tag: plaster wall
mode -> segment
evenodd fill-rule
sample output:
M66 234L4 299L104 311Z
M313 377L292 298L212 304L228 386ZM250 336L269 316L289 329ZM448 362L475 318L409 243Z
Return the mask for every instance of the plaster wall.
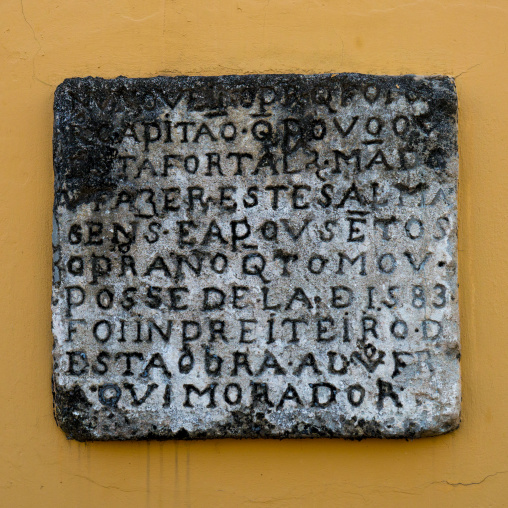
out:
M508 176L507 165L508 118L508 2L501 0L426 1L380 0L144 0L2 0L0 7L0 337L0 507L211 507L410 506L489 507L508 506L508 393L508 323L506 317L508 305ZM312 73L345 71L382 74L448 74L456 77L459 99L460 190L459 197L459 245L463 396L463 421L459 430L445 436L412 441L363 441L323 440L102 443L83 444L67 440L53 421L50 379L52 335L50 330L53 91L64 78L73 76L134 77L183 74Z

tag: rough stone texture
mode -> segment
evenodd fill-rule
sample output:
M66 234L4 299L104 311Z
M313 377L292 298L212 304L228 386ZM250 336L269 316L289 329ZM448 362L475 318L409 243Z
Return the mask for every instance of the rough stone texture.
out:
M457 291L457 98L451 77L337 75L275 75L133 79L74 78L61 83L55 94L54 161L55 170L53 322L54 342L53 387L56 419L69 438L84 440L243 437L417 437L445 433L458 427L460 408L460 354Z

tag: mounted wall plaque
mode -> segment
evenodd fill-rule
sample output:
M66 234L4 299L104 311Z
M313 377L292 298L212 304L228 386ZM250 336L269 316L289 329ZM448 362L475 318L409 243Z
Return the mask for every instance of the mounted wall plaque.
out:
M459 425L460 389L457 266L457 97L451 77L335 75L269 75L132 79L73 78L60 85L55 94L54 157L55 179L53 304L54 362L53 385L56 420L70 439L89 440L244 437L365 437L408 438L442 434Z

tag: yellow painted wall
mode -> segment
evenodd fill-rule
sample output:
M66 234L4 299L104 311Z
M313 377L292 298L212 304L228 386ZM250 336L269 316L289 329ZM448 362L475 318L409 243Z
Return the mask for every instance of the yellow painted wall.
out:
M508 507L508 0L0 0L0 507L353 507ZM459 134L460 154L460 295L463 354L463 422L459 430L449 435L410 442L370 440L357 443L338 440L99 443L83 444L67 441L53 420L50 381L52 340L50 326L52 175L52 105L54 89L66 76L154 76L160 74L303 73L339 72L445 74L456 76L460 107Z

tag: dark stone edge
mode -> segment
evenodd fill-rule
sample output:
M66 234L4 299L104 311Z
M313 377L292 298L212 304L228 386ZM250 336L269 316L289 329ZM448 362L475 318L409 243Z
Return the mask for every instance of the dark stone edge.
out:
M262 413L255 411L233 411L228 421L216 424L210 430L190 432L183 428L176 431L168 431L163 429L139 430L136 426L136 422L129 420L126 411L108 408L102 413L94 411L95 415L91 417L91 405L80 387L76 385L67 390L57 386L53 379L54 415L57 424L68 438L81 442L98 441L195 440L222 439L291 439L336 438L359 441L367 438L412 440L418 438L437 436L447 434L459 428L460 424L460 413L456 415L449 415L449 420L443 422L440 426L429 429L419 429L412 422L408 422L408 430L402 433L386 434L379 422L353 419L342 421L343 432L332 431L325 426L295 423L289 431L276 431L274 425L267 421ZM124 420L128 422L122 436L115 432L97 432L91 425L92 419L105 421L112 413L117 420Z
M142 116L149 115L150 111L143 110L142 93L148 93L158 86L160 91L170 89L174 92L202 87L218 87L224 90L238 86L262 86L293 85L300 91L308 92L314 86L335 87L342 85L347 93L372 85L389 86L395 91L405 93L410 100L419 96L432 104L429 110L434 122L446 130L457 124L458 103L454 78L442 75L420 76L412 74L395 76L352 73L329 73L325 74L259 74L208 76L163 76L144 78L129 78L122 76L110 79L95 77L67 78L56 88L54 98L54 120L53 139L55 207L61 203L71 210L82 203L104 200L113 191L117 184L111 174L112 164L116 154L113 140L91 135L83 136L83 132L100 132L108 115L98 107L97 102L107 109L111 104L111 97L117 94L132 94L131 87L137 92L136 98L130 97L130 105L143 112ZM93 96L93 108L80 107L79 113L73 108L81 94ZM125 127L126 115L115 115L111 138L115 137ZM438 164L453 152L457 152L456 137L451 136L451 143L433 163ZM129 118L133 122L136 114L131 112ZM210 103L203 107L213 108L215 104ZM152 114L159 110L154 106Z

